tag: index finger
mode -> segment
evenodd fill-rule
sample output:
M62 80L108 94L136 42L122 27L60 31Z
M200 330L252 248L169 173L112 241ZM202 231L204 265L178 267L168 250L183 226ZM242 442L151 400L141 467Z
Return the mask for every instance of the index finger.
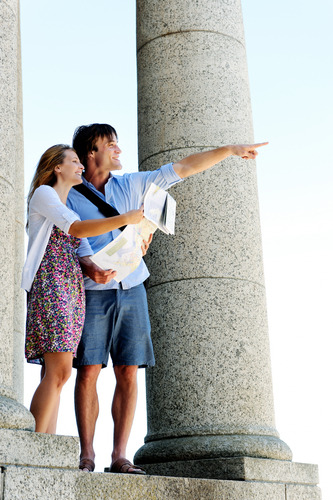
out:
M270 143L268 142L264 142L262 143L258 143L253 145L253 146L255 149L259 147L265 146L266 145Z

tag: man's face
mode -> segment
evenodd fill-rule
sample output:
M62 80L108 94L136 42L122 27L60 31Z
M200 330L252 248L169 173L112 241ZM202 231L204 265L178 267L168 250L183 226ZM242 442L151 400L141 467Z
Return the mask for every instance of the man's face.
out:
M122 166L119 157L121 153L121 150L118 145L118 141L115 135L113 133L112 137L101 137L97 140L96 145L97 151L92 152L95 160L96 167L104 169L110 171L121 170Z

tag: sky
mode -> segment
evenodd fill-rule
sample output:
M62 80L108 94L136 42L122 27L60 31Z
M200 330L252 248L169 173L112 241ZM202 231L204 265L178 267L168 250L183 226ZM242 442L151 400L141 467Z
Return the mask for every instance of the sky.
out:
M333 209L332 192L333 180L332 157L333 75L332 58L333 36L333 8L330 0L318 0L315 4L307 0L269 2L242 0L255 139L259 142L268 140L270 144L257 159L258 183L275 406L276 426L281 438L292 448L294 462L318 463L323 500L333 499L333 486L331 479L332 421L332 355ZM53 3L42 0L21 0L25 160L26 194L39 157L50 146L57 143L70 143L75 126L95 122L111 123L116 127L123 152L122 161L126 173L137 169L137 147L135 2L131 0L120 2L113 0L59 0ZM95 440L96 470L101 471L109 465L112 436L110 406L114 385L112 367L103 371L99 381L100 411ZM146 433L144 371L139 372L139 394L138 407L128 450L129 459L142 444ZM77 435L73 406L74 374L63 392L57 433ZM25 403L28 407L38 382L38 368L26 365L25 382Z

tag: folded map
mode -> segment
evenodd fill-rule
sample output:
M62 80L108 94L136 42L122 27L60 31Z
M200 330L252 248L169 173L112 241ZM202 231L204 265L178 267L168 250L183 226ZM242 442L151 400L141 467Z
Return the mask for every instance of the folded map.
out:
M94 263L104 270L111 269L117 271L115 279L119 283L137 268L141 261L142 257L142 250L141 248L143 240L148 240L149 236L159 229L168 234L174 234L175 226L176 204L175 200L165 191L152 183L144 198L144 218L139 224L133 225L128 225L114 240L90 258Z

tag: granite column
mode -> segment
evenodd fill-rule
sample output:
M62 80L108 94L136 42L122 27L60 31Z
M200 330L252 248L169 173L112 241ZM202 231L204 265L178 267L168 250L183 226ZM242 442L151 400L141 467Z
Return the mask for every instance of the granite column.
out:
M219 165L176 186L171 193L177 201L177 221L175 237L156 234L147 259L152 276L148 294L157 366L147 371L148 431L144 446L136 453L136 462L144 464L154 463L156 472L159 463L174 463L197 461L222 457L250 457L291 460L291 450L280 438L275 427L258 202L255 163L231 157ZM140 170L150 170L170 161L175 161L193 153L228 144L253 142L251 109L241 8L240 0L159 1L137 0L137 15L139 151ZM169 469L161 466L161 472L167 474Z
M23 207L24 201L23 184L24 180L23 157L22 96L19 5L18 0L5 0L0 3L1 42L0 59L0 162L0 235L1 243L0 257L1 261L0 276L1 289L0 302L0 429L34 429L34 418L22 404L23 399L23 364L24 326L23 322L24 296L20 286L20 282L24 251L24 211Z
M5 498L14 496L8 492L12 487L11 470L24 475L28 473L36 480L37 488L43 483L37 471L43 468L77 469L79 449L78 438L69 436L57 436L32 432L35 427L35 421L32 415L23 405L24 308L25 293L20 289L22 268L24 257L24 188L23 147L22 104L21 64L19 0L5 0L0 3L0 24L1 28L0 45L0 225L0 256L1 260L0 277L1 290L0 299L0 491ZM29 497L29 491L24 489L21 478L16 489L17 498ZM61 493L57 492L57 498L61 498ZM33 492L36 499L36 487Z

